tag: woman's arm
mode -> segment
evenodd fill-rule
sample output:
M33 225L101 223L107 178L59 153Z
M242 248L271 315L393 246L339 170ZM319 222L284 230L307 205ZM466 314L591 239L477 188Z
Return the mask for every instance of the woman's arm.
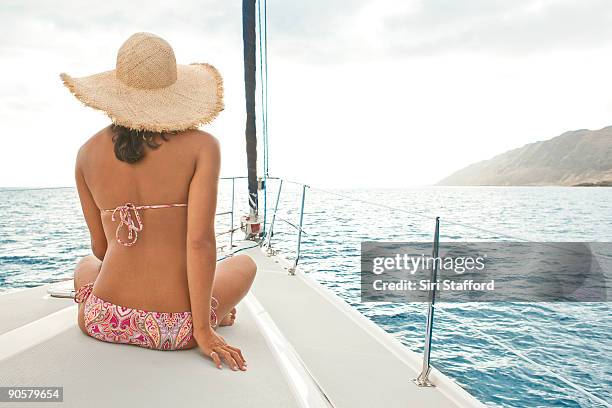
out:
M187 249L187 273L193 324L193 334L201 351L213 360L217 367L221 369L221 359L234 370L247 370L240 350L227 344L221 336L217 335L210 325L210 314L212 291L216 266L216 241L214 225L220 164L220 149L217 140L206 134L207 139L197 155L195 171L190 185L188 202Z
M75 170L76 185L81 204L83 214L90 233L91 246L94 256L103 261L108 245L104 231L100 212L85 181L81 167L82 155L82 149L78 152Z
M210 326L210 310L213 284L216 265L216 240L214 227L216 208L218 182L220 167L220 151L218 143L213 137L207 135L208 139L200 149L196 159L195 170L189 188L187 223L187 272L194 333L206 335L212 330Z

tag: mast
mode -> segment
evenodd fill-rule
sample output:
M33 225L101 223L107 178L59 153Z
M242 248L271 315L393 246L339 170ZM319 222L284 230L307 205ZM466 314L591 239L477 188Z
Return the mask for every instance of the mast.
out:
M257 168L257 144L255 106L256 78L256 0L242 0L243 38L244 76L245 88L246 114L246 126L245 130L247 161L248 179L249 207L250 208L248 220L253 229L247 228L247 238L251 238L259 233L259 224L256 229L254 223L258 223L258 191Z

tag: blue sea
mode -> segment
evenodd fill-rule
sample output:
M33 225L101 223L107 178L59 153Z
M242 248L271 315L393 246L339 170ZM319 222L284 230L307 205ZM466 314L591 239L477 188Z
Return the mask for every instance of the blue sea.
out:
M514 187L428 187L404 189L321 190L313 187L306 190L300 267L415 352L422 353L427 304L360 303L360 242L368 240L395 241L431 241L437 216L441 217L441 241L476 241L527 240L538 242L612 242L612 188ZM597 407L612 403L612 309L608 303L448 303L437 303L431 360L434 366L454 380L487 405L504 407ZM32 190L0 189L0 292L41 285L71 277L73 267L79 258L89 253L89 238L74 188ZM298 223L302 189L299 185L284 182L272 244L290 259L296 255L297 235L293 224ZM240 180L236 185L236 221L247 210L246 184ZM222 181L218 212L230 210L231 181ZM278 180L270 180L265 199L269 224L278 186ZM230 220L227 215L217 219L218 233L229 228ZM219 245L228 242L225 235Z

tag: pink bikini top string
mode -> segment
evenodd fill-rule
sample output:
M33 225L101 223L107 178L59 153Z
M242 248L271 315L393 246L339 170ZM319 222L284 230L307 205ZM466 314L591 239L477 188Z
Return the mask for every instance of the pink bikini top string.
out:
M138 210L167 208L178 207L186 207L188 204L170 204L148 205L136 206L130 202L112 209L102 209L101 212L112 212L112 222L116 221L116 217L118 214L119 223L116 232L116 238L119 243L127 247L129 247L135 244L138 238L138 232L143 231L143 225ZM120 232L124 225L127 229L128 235L128 241L123 241L120 237Z

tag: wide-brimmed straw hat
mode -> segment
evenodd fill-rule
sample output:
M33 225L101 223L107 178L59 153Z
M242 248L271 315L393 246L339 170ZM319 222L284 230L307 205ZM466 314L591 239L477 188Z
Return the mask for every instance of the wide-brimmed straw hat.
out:
M223 86L222 77L214 66L204 63L185 65L177 65L172 47L164 39L149 33L135 33L120 48L117 56L116 69L85 77L74 78L62 72L60 76L65 86L82 102L86 105L105 112L115 124L138 130L161 132L180 131L209 123L216 118L223 109Z

